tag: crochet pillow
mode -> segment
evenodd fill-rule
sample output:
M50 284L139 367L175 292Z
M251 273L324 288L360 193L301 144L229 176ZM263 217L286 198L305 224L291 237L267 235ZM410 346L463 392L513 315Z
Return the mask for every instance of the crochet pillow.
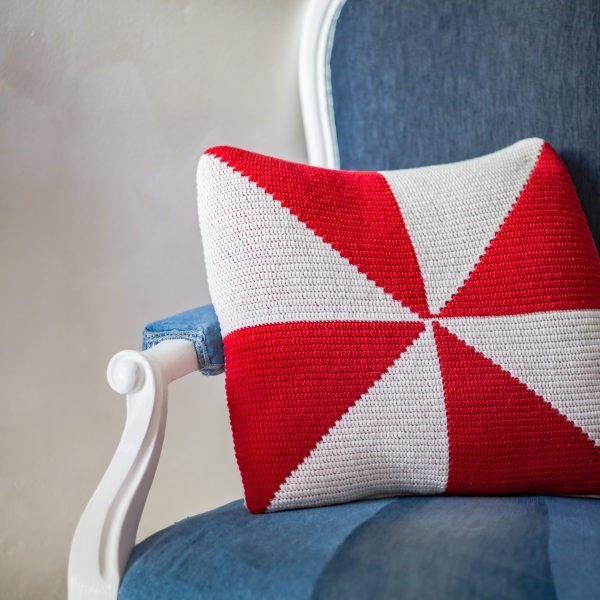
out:
M550 493L583 495L600 493L600 261L566 166L547 142L529 138L494 154L454 164L386 172L348 172L309 167L229 147L213 147L201 158L198 174L200 220L210 289L224 336L227 396L236 452L249 510L256 513L397 494L484 494Z

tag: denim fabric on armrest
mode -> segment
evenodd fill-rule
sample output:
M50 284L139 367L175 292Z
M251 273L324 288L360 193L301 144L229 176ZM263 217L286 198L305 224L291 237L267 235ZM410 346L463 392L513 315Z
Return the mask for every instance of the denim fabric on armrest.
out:
M145 326L143 333L142 349L145 350L163 341L173 339L183 339L193 341L198 359L199 370L205 375L216 375L224 372L224 360L223 343L218 320L213 305L205 305L164 319L153 322Z

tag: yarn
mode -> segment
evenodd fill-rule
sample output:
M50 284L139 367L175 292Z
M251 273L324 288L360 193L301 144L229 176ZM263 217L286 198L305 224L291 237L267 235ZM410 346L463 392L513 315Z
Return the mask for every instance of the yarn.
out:
M405 494L514 494L519 493L600 494L600 260L566 166L548 143L533 137L490 155L453 164L386 172L336 171L307 166L228 147L209 148L200 161L198 172L199 214L209 286L224 338L227 398L236 452L249 510L256 513L350 501L366 497Z

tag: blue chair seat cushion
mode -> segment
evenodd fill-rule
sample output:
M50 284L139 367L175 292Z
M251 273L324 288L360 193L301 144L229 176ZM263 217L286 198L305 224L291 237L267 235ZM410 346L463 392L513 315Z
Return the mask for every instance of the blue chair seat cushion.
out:
M600 598L600 500L541 496L501 497L408 497L365 501L341 505L252 516L239 501L180 522L157 533L136 546L120 588L120 600L232 598L265 599L325 598L330 599L375 598L438 599L468 598L553 599Z

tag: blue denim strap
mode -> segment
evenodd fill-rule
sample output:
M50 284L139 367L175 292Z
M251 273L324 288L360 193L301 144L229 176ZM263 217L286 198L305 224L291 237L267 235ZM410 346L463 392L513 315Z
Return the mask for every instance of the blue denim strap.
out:
M213 305L206 305L150 323L144 327L143 334L142 349L145 350L163 341L171 339L183 339L193 341L197 355L199 368L203 375L217 375L224 372L224 360L223 343L218 320Z

